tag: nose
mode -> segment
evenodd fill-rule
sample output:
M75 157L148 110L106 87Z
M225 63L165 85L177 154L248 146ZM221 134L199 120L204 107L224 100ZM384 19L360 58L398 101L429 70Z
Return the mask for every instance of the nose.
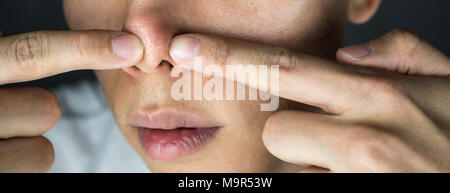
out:
M175 32L175 28L170 26L170 21L164 13L164 7L151 5L142 5L142 2L138 5L131 5L124 24L123 30L139 36L145 47L144 57L142 61L134 67L124 69L124 71L135 76L144 73L151 73L161 64L169 64L166 62L172 63L168 50L170 42Z

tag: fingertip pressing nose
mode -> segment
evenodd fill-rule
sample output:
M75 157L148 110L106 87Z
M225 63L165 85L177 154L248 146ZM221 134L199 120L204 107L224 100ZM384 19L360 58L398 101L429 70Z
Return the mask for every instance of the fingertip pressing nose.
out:
M120 33L113 36L112 41L112 45L114 53L114 54L120 58L132 60L136 60L142 57L144 52L144 47L141 41L137 36L129 34Z
M171 43L169 51L171 57L177 62L190 62L194 60L194 59L198 54L200 46L200 40L195 36L191 34L184 34L186 35L181 35L174 38Z

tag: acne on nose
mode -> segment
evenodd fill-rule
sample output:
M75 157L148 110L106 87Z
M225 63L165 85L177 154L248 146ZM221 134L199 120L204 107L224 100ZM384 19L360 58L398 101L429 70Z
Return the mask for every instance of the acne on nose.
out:
M144 45L145 51L143 60L138 64L136 66L139 70L145 73L150 73L164 61L168 61L171 62L171 59L169 55L169 45L171 40L174 35L175 29L171 27L167 20L164 16L161 11L157 11L153 8L147 10L144 8L140 7L139 10L130 9L129 13L125 21L123 28L124 31L137 35L140 38Z

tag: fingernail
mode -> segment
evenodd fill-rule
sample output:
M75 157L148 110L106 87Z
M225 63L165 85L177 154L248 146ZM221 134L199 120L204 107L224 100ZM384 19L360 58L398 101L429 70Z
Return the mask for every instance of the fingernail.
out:
M180 35L182 36L175 37L172 41L170 48L170 54L173 59L177 61L177 60L181 62L192 62L197 55L200 47L200 42L198 38L193 35Z
M374 47L371 44L367 43L368 44L363 44L346 47L341 49L341 51L342 51L352 58L354 60L360 60L373 54L375 51Z
M144 48L139 38L133 35L127 34L116 34L112 39L112 44L113 50L116 55L121 58L134 60L135 59L140 58L143 53Z

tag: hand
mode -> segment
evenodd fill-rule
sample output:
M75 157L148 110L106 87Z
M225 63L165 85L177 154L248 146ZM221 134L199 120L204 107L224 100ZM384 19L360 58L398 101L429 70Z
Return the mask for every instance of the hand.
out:
M0 85L33 80L69 71L83 69L98 69L98 70L119 68L131 66L138 62L143 54L143 45L137 37L120 32L102 31L44 31L40 32L34 32L8 37L0 38ZM52 166L54 156L52 144L44 137L40 136L57 123L60 115L59 105L56 96L49 91L34 87L27 88L0 88L0 172L45 172Z
M224 68L228 65L279 65L279 96L288 99L318 107L327 113L322 114L291 110L277 112L266 121L263 136L264 145L273 155L285 161L307 167L300 172L450 172L450 78L450 62L449 58L416 36L404 30L395 30L384 37L363 45L342 49L337 53L340 63L301 53L294 53L285 49L208 35L196 34L192 36L182 35L174 38L171 47L171 55L176 64L180 64L192 70L192 57L203 57L203 67L210 65L218 65ZM247 82L250 87L259 88L252 82Z

